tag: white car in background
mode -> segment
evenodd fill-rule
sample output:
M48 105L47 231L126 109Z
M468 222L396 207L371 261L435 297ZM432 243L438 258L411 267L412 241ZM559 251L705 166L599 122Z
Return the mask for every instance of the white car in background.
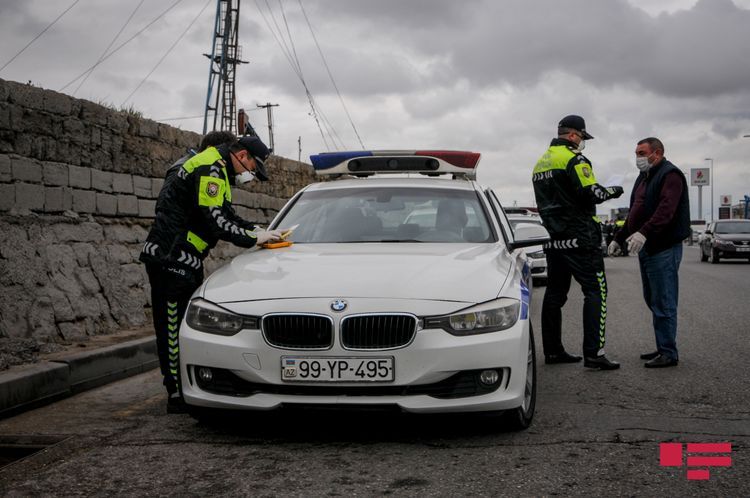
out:
M503 426L520 430L530 425L535 409L536 383L535 347L530 318L530 269L523 247L540 244L547 233L533 226L512 230L496 195L473 181L480 154L448 151L356 152L320 154L311 158L318 173L351 177L314 184L299 191L276 217L270 228L295 228L288 247L249 250L212 274L194 294L179 334L182 389L190 413L199 418L210 417L214 409L269 410L289 405L393 406L408 412L487 412L500 414ZM379 173L412 173L383 179ZM435 212L428 222L420 216L426 212ZM444 174L454 179L432 178Z
M545 255L542 244L524 248L529 259L531 268L531 273L535 283L540 284L545 283L547 278L547 261ZM540 226L546 231L543 227L541 217L531 214L509 214L508 219L514 231L520 224L531 224Z

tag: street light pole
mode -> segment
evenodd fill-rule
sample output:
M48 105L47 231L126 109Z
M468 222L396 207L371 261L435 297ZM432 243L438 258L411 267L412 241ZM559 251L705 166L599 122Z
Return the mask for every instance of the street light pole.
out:
M714 164L713 158L705 158L706 161L710 161L710 176L711 198L711 222L715 221L714 220L714 196L713 198L715 180L713 170L713 162Z

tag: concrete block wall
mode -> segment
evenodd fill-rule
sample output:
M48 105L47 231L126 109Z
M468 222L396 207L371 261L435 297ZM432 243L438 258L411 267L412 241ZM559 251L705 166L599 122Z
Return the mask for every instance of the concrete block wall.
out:
M0 252L0 343L3 338L32 338L41 342L71 341L124 328L147 325L150 320L150 297L145 271L137 258L153 219L156 202L166 169L189 148L198 146L200 135L38 87L0 79L0 232L3 236ZM274 156L266 163L273 180L264 183L254 182L246 189L234 188L233 203L238 214L257 224L267 225L299 187L318 181L309 164ZM205 264L209 273L242 250L221 242Z

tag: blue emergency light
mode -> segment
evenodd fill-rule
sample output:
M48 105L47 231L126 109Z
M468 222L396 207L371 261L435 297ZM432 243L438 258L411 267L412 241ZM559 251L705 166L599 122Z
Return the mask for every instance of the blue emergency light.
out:
M311 161L316 173L324 175L335 175L346 174L358 176L367 176L378 173L419 173L431 176L436 176L442 174L454 174L474 179L476 175L476 169L482 154L473 152L461 151L433 150L382 150L380 151L350 151L323 153L310 156Z

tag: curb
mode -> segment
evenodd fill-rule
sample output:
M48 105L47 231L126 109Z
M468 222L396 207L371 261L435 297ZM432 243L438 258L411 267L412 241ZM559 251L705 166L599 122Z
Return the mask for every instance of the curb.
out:
M158 367L155 337L147 337L85 352L75 353L53 360L21 368L0 374L0 418L11 416L105 384L147 371Z

